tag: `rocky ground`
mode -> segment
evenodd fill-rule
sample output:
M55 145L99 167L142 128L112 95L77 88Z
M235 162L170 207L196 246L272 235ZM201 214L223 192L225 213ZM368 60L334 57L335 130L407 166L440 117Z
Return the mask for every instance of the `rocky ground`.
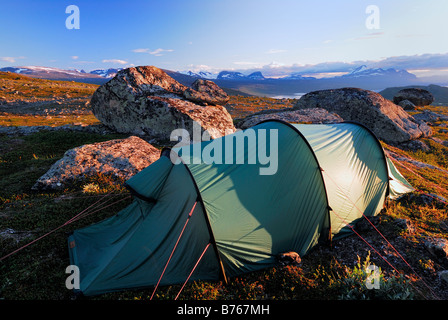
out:
M125 154L131 152L127 140L130 134L118 134L98 121L93 115L89 101L97 86L80 84L31 80L21 76L0 74L0 176L0 257L8 253L67 220L75 212L81 211L109 194L126 196L128 192L121 187L126 175L113 177L124 161L108 163L117 146ZM329 245L318 246L305 257L298 268L272 270L231 281L232 294L219 284L204 283L191 285L184 292L198 299L227 299L239 294L258 299L307 299L329 299L340 298L340 289L335 284L345 283L348 272L356 264L358 257L364 259L370 253L371 261L382 268L389 278L397 274L388 262L404 274L415 294L414 299L448 299L448 283L446 274L448 269L448 146L448 114L447 107L416 106L409 114L427 123L432 131L432 136L413 140L412 144L392 145L383 142L383 146L401 172L418 191L398 201L388 202L383 212L371 221L384 236L386 240L365 220L358 230L363 239L355 235L334 241ZM70 299L70 294L63 286L65 274L54 274L54 270L63 270L67 263L66 234L61 232L34 248L0 262L0 299ZM253 97L231 96L224 106L235 120L253 112L293 108L295 101ZM66 163L80 174L60 189L46 190L36 185L45 180L57 185L52 179L62 167L56 163L65 156L71 160ZM77 228L93 223L113 214L127 204L123 202L73 225ZM90 175L81 169L82 165L70 151L89 152L89 168L94 168ZM284 282L280 289L270 281L286 271L285 277L302 285L300 290ZM143 291L135 293L110 295L105 298L120 299L143 298L149 293ZM134 137L155 155L146 161L153 162L161 146L153 147L141 138ZM290 114L280 113L275 116L285 120L302 115L303 109L299 109ZM143 155L135 153L134 166L138 171L146 165L141 162ZM161 291L161 298L170 296L170 287ZM247 118L248 127L257 122L253 118ZM103 173L106 165L112 174ZM322 109L321 113L329 116L329 112ZM387 259L388 263L380 257L377 252ZM58 117L65 120L52 121ZM44 281L41 274L47 275ZM119 141L112 145L110 141Z

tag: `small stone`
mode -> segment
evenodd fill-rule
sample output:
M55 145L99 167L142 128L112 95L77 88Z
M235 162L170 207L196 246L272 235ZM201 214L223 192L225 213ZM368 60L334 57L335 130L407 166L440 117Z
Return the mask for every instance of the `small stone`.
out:
M425 239L424 244L427 250L434 256L438 258L446 258L448 255L448 242L446 239L440 238L430 238L426 240Z
M445 270L438 272L439 278L443 281L448 284L448 270Z

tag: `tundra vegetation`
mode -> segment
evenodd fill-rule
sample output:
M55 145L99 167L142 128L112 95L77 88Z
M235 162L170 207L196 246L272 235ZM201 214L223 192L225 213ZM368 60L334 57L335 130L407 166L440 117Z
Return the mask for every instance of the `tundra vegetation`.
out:
M397 201L388 201L384 209L373 221L376 227L393 245L410 266L405 263L376 230L368 225L358 232L375 250L355 235L315 247L298 266L279 266L229 279L229 283L197 281L188 283L182 291L181 299L233 300L346 299L448 299L448 283L439 275L448 268L448 257L436 256L425 247L425 240L436 238L448 240L448 188L448 147L430 138L423 139L429 150L408 151L382 143L385 150L393 152L403 158L416 161L395 161L396 166L417 191ZM114 200L123 200L67 225L0 262L0 299L13 300L71 300L74 294L65 287L66 268L69 264L66 233L102 220L115 214L130 203L129 193L116 178L99 174L82 181L75 181L62 190L50 192L32 191L32 186L67 150L85 144L127 137L123 134L106 134L72 131L43 131L23 135L0 133L0 258L53 230L101 199L114 196ZM89 99L98 86L81 83L32 79L14 74L0 73L0 126L37 126L84 125L99 124L89 108ZM289 108L294 103L293 99L277 99L249 96L231 96L226 106L234 120L262 110ZM100 300L107 299L146 300L152 295L151 289L106 294L87 299ZM380 289L367 289L367 266L378 266ZM441 121L431 124L434 139L448 140L448 122ZM159 287L154 299L174 299L181 285ZM411 113L427 110L448 116L448 106L422 106ZM392 263L396 270L383 260L378 253ZM422 166L417 163L425 163L432 166Z

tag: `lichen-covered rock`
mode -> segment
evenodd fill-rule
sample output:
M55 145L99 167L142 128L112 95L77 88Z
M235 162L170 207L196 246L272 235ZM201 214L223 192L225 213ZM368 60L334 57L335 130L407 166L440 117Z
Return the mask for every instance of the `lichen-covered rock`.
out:
M240 121L235 125L240 129L246 129L255 125L265 120L274 119L282 120L287 122L294 123L332 123L341 122L344 120L335 113L331 113L324 109L320 108L312 108L310 109L288 110L284 111L280 110L276 110L276 112L261 112L248 116Z
M418 120L421 121L427 122L428 123L433 124L438 121L448 121L448 116L435 113L431 111L427 110L423 110L423 112L415 114L413 117Z
M91 98L91 105L94 115L106 126L118 132L150 137L157 141L169 141L171 132L176 129L187 129L192 136L193 121L198 122L204 131L211 129L211 138L226 135L235 131L232 118L225 108L216 104L226 101L227 95L218 87L209 83L197 83L191 88L181 84L169 76L162 70L152 66L143 66L122 70L111 80L97 89ZM212 132L217 132L215 137Z
M217 85L213 82L209 80L198 79L191 85L191 89L185 90L183 94L185 98L194 102L198 103L216 105L222 105L226 104L229 100L228 95Z
M360 122L374 132L377 137L389 143L395 144L432 135L432 130L427 124L416 120L399 106L384 98L379 94L372 91L355 88L342 88L310 92L301 97L293 108L297 109L322 108L337 114L345 120Z
M33 187L34 190L53 190L62 189L70 183L77 181L84 181L87 177L99 174L108 175L120 181L126 180L148 166L160 157L160 150L138 137L132 136L125 139L119 139L103 142L85 145L66 151L63 157L51 166L51 168L42 176L37 181Z

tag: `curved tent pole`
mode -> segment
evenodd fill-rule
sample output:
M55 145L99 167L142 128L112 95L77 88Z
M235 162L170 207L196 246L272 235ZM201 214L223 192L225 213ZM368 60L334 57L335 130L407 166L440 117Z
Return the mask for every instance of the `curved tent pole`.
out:
M190 170L181 157L180 157L175 153L176 157L179 158L182 163L185 167L191 178L196 190L197 194L197 202L201 204L203 209L204 217L210 237L210 242L213 246L218 263L219 269L219 278L227 285L227 279L222 261L219 252L213 232L211 226L203 199L199 189L193 175ZM171 148L166 147L161 150L161 156L170 157L171 153L173 152Z
M326 187L322 172L323 172L323 168L321 167L316 155L315 155L314 151L305 136L295 127L289 123L283 120L277 119L267 119L257 123L257 125L268 122L277 122L287 126L288 127L295 131L302 139L308 147L315 160L318 167L320 176L322 181L322 184L324 188L325 195L327 207L328 233L327 239L331 241L332 237L331 236L331 222L330 211L332 211L332 209L329 204L329 201Z
M386 174L388 177L386 193L385 197L387 198L389 196L390 192L390 179L388 171L387 157L381 144L378 138L372 130L363 124L356 121L348 120L350 121L345 121L340 123L347 123L356 125L364 129L373 137L380 149L383 156L384 166L385 166Z

